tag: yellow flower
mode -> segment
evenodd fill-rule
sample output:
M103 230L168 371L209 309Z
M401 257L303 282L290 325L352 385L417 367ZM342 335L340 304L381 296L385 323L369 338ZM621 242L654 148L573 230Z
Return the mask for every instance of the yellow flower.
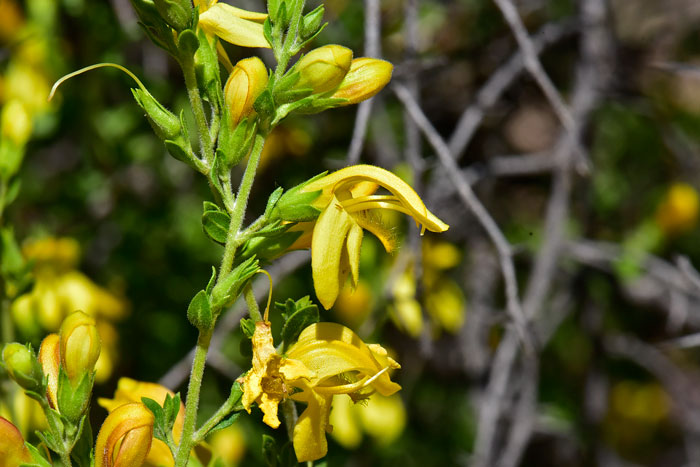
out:
M684 183L675 183L671 187L656 212L656 222L667 235L673 235L685 233L693 229L697 222L698 214L700 207L700 202L698 194L694 187Z
M356 104L372 97L387 85L391 78L393 66L390 62L378 59L366 57L362 57L353 60L347 73L344 77L338 88L331 97L338 98L347 99L346 105Z
M161 385L154 383L137 381L123 376L119 381L113 399L99 398L98 404L112 413L118 408L130 403L141 402L141 397L146 397L154 400L160 404L164 402L166 395L174 396L174 393ZM160 440L154 439L144 465L155 466L174 466L174 460L167 445ZM173 427L173 437L176 442L179 442L182 432L184 421L184 406L182 403Z
M252 368L245 376L243 381L244 391L242 398L242 404L249 414L252 403L256 402L264 414L263 421L273 428L279 427L280 423L277 413L279 403L287 396L290 389L289 385L301 378L310 378L313 374L300 363L293 360L282 358L275 350L269 322L265 321L258 321L252 340L254 350Z
M269 322L257 322L253 339L253 367L243 379L244 391L242 402L247 410L254 401L258 403L265 415L263 421L276 428L280 424L277 414L278 405L286 396L308 405L299 417L293 431L293 446L299 462L315 460L324 457L327 451L327 443L325 433L331 429L328 422L331 406L332 396L345 393L355 400L366 399L374 390L387 397L400 389L399 385L391 381L387 370L401 367L388 356L385 350L379 345L367 345L350 329L335 323L321 323L310 325L302 331L297 342L289 348L285 358L274 350ZM297 388L301 392L291 392L292 387Z
M154 416L146 406L140 402L122 405L109 414L100 428L95 447L95 467L120 467L141 466L149 452L153 438Z
M429 211L414 190L397 176L387 170L369 165L357 165L342 169L312 182L303 188L303 192L322 191L313 205L322 211L315 223L311 242L312 256L312 271L315 289L320 302L327 310L333 305L345 280L350 272L353 286L357 285L359 277L359 264L360 250L364 228L378 237L389 253L394 247L391 233L369 212L374 209L387 209L401 212L411 216L422 226L422 231L444 232L449 227ZM380 186L389 191L388 195L374 195Z
M18 429L9 421L0 416L0 467L18 467L25 463L30 463L32 459L28 449L24 444L24 440Z
M253 105L258 96L262 93L267 86L268 82L268 72L266 67L262 61L257 57L251 57L239 61L232 70L224 87L224 95L225 103L229 110L231 122L234 129L242 119L254 112Z
M268 14L247 11L230 5L209 0L195 0L195 6L200 6L199 25L207 34L219 37L225 41L239 46L269 48L270 46L264 36L263 31L263 24Z

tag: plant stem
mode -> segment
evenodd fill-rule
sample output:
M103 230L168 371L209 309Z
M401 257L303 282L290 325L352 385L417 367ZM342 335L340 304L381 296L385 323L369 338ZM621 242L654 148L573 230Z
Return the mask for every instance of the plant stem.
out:
M212 335L212 330L199 333L192 369L189 381L185 410L185 415L183 429L175 460L175 467L184 467L187 465L191 449L194 447L195 443L193 436L195 429L202 378L206 362L206 358Z
M302 0L297 6L297 10L293 14L290 25L282 46L282 50L279 57L276 57L278 62L275 72L275 82L282 78L287 69L289 61L296 52L294 49L297 48L297 42L299 27L302 20L302 14L305 1Z
M258 322L264 320L261 314L258 306L257 301L251 287L250 282L244 287L244 297L246 301L249 311L250 316L254 321Z
M198 429L194 435L195 444L201 442L216 425L225 417L230 413L241 398L241 392L236 393L232 392L228 398L218 410Z
M210 133L205 114L204 109L197 82L194 66L194 60L190 57L183 57L180 62L183 73L188 94L198 131L202 153L208 167L211 168L214 160L213 148Z
M219 278L225 277L231 270L237 246L237 238L244 218L249 196L254 180L260 158L265 141L265 136L259 132L255 136L253 147L236 197L228 231L228 235L219 275Z

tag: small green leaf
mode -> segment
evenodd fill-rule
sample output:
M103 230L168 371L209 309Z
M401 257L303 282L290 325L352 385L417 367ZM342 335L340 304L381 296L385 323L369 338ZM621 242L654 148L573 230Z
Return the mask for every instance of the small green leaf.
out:
M209 431L209 435L214 432L228 427L232 425L240 416L242 412L235 412L220 422Z
M21 181L17 178L12 181L9 185L5 197L5 206L10 205L16 198L19 193L21 185Z
M322 4L315 9L307 14L303 18L302 25L300 35L303 40L306 40L314 36L317 32L321 24L324 14L325 10Z
M284 191L282 187L278 187L278 188L274 190L268 199L265 210L265 217L269 216L274 208L278 201L281 197Z
M226 277L222 278L212 291L212 309L219 310L235 301L252 276L260 270L259 263L255 257L251 257L246 260L234 268Z
M165 420L165 426L170 427L174 426L175 421L179 412L181 408L181 399L179 391L173 398L170 394L167 394L164 404Z
M228 236L228 231L230 223L230 216L225 212L217 210L204 211L202 218L203 230L210 239L221 244L225 244Z
M273 42L272 23L270 19L270 17L268 17L263 24L263 34L268 43L271 47L273 46Z
M209 296L206 291L200 290L193 298L188 306L187 317L191 324L201 331L208 331L214 326L214 318L210 302Z
M215 284L217 275L216 269L213 265L212 268L212 274L208 283L205 290L208 294L210 294L212 289ZM205 204L206 206L206 201Z
M33 464L27 464L30 465L35 465L41 467L52 467L52 465L42 454L36 447L29 443L25 441L25 445L29 451L32 458Z
M199 40L195 32L190 29L186 29L181 32L178 37L178 47L181 52L187 57L193 57L200 45Z
M269 89L267 89L261 93L255 101L253 107L258 113L261 117L266 118L271 116L275 114L275 105L273 97Z
M93 456L93 435L91 425L88 419L87 414L81 419L78 431L76 442L71 451L71 458L77 467L90 467Z
M251 319L247 318L241 318L240 323L241 330L248 339L252 339L255 329L255 321Z
M307 327L312 324L319 322L320 318L318 307L310 301L309 297L306 296L296 302L290 299L284 305L288 312L284 314L285 323L282 328L281 334L283 341L283 349L287 348L297 340L300 333Z

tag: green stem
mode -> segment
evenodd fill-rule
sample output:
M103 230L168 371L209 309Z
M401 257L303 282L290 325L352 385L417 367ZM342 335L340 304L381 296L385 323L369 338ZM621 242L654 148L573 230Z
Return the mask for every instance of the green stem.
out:
M67 447L66 441L63 437L63 432L62 425L56 413L50 407L46 399L38 400L46 418L49 430L51 432L55 439L60 439L63 443L63 451L58 453L64 466L69 467L72 465L70 458L70 448Z
M195 444L203 441L210 431L229 414L232 412L237 403L239 403L241 396L240 392L236 393L232 392L229 397L217 411L198 429L194 435Z
M212 330L204 332L200 332L193 362L192 371L189 381L185 410L185 416L183 430L180 443L178 447L175 462L175 467L186 467L190 452L196 443L196 439L193 435L195 431L198 408L199 398L206 358L212 335ZM264 135L257 133L254 144L235 202L230 224L222 263L217 283L224 279L230 272L235 254L237 235L243 221L248 199L252 186L265 139Z
M191 57L185 57L180 61L188 94L198 131L200 140L201 149L208 167L211 168L214 160L213 148L210 133L205 114L204 109L197 82L194 66L194 62Z
M14 339L14 327L11 315L10 308L10 301L6 298L2 298L1 305L1 310L0 323L2 327L2 343L11 343ZM4 286L3 281L0 280L0 286ZM4 291L0 291L1 296Z
M191 449L194 447L195 443L193 436L195 429L202 379L206 361L206 358L212 335L212 331L200 332L195 352L192 369L189 381L185 410L185 415L183 429L180 444L177 451L175 462L175 467L184 467L187 465Z
M244 297L249 310L250 317L256 322L264 320L260 312L259 307L251 286L249 282L244 289Z
M226 277L231 270L237 246L237 240L244 216L260 158L265 141L265 136L257 132L254 142L252 150L236 197L228 231L228 235L219 275L220 278Z
M293 14L291 22L283 44L281 52L277 58L278 63L275 72L275 82L282 78L287 69L289 61L296 52L294 49L298 46L297 42L299 27L302 20L302 14L305 2L303 0L297 5L297 9Z

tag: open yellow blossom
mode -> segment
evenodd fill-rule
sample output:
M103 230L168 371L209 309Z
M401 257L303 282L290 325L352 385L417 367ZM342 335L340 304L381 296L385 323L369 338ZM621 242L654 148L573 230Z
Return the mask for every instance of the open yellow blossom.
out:
M325 433L330 431L329 416L333 395L347 394L354 400L365 399L375 391L384 396L392 395L402 388L391 380L387 371L401 366L388 356L386 350L378 344L365 344L352 330L339 324L326 322L311 325L302 331L297 342L289 350L286 356L299 361L315 373L315 377L309 381L302 380L299 387L303 391L291 395L291 399L307 403L307 407L300 416L294 428L293 437L294 450L300 462L318 459L325 456L327 452L327 444Z
M160 404L164 402L166 395L174 396L174 393L161 385L155 383L143 382L124 377L119 380L113 399L99 398L98 404L112 413L118 408L131 403L141 402L141 397L146 397L154 400ZM145 466L174 466L174 460L170 451L166 444L154 438L144 464ZM174 422L173 431L173 438L178 443L181 436L184 423L184 407L181 402L180 410Z
M297 342L289 348L286 357L277 354L274 348L269 322L262 321L257 323L253 339L253 366L243 380L244 391L242 403L248 411L252 403L256 401L264 414L263 421L276 429L280 424L277 414L278 404L286 397L308 404L293 429L293 444L297 459L301 462L318 459L325 456L327 449L326 432L330 431L329 417L333 395L347 394L355 400L366 399L374 390L387 397L400 389L399 385L391 381L387 371L401 366L389 357L380 345L367 345L350 329L335 323L321 323L310 325L302 331ZM300 392L292 392L295 387Z
M349 273L354 287L359 278L359 257L364 228L377 236L388 252L393 251L394 245L391 234L370 211L377 209L389 209L409 215L422 225L422 231L444 232L450 227L428 210L418 195L408 184L387 170L372 165L357 165L344 168L312 182L303 188L303 192L321 191L320 195L312 204L322 211L314 224L311 243L312 255L312 271L315 289L320 302L327 310L333 305ZM374 195L379 187L386 189L390 195Z
M207 34L216 36L227 42L240 46L269 48L270 46L264 36L263 31L263 24L268 14L248 11L223 3L218 3L218 0L195 0L194 4L200 8L199 25Z

